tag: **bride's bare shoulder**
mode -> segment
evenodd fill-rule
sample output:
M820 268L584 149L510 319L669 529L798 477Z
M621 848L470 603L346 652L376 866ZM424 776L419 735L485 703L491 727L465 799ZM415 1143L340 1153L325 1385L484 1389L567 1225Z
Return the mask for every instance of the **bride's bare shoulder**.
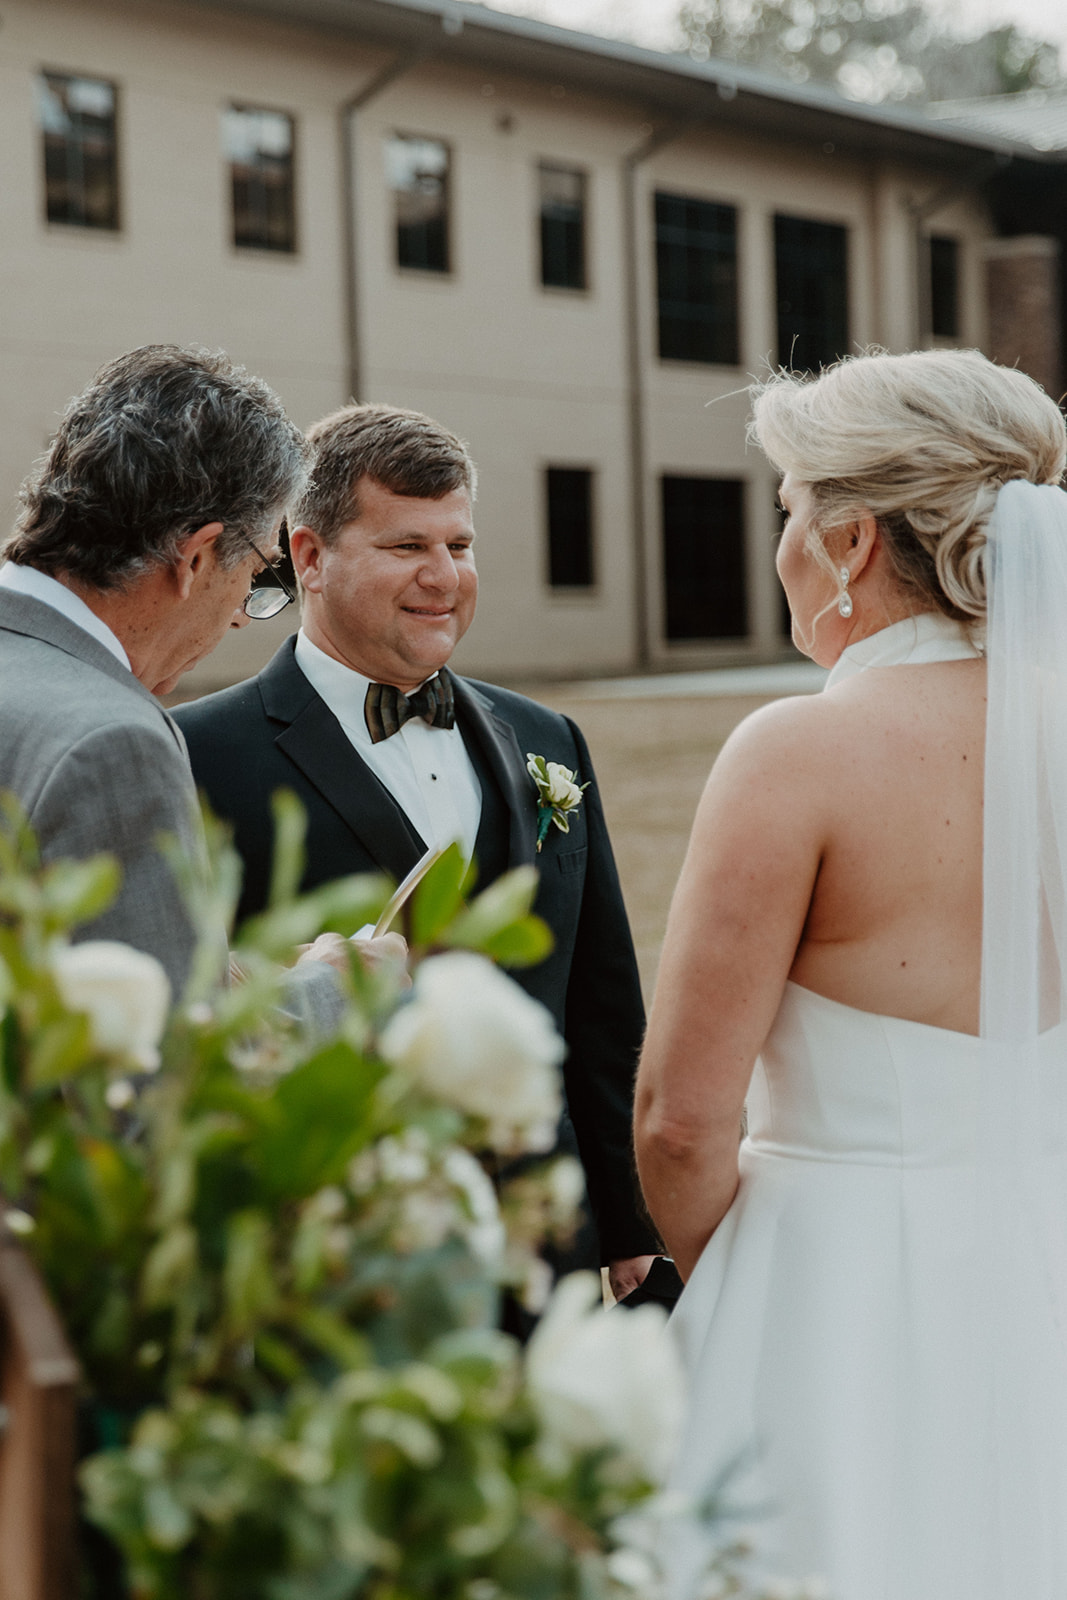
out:
M797 696L772 702L751 713L736 727L724 745L720 759L776 763L782 759L803 757L814 748L824 749L841 736L843 722L853 720L847 701L843 707L838 697L824 694Z
M980 735L984 724L985 692L984 663L952 662L856 675L819 694L790 697L764 706L740 723L723 747L718 763L725 778L731 771L763 772L767 781L796 785L808 774L825 785L833 774L895 763L903 746L910 750L926 739L944 743L948 727L957 739Z

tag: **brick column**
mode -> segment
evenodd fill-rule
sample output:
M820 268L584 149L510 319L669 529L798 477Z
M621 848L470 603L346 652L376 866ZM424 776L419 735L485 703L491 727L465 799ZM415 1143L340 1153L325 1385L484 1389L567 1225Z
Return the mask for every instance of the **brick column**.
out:
M987 354L1004 365L1016 365L1036 380L1058 401L1065 389L1061 348L1060 245L1058 239L1035 234L988 241L985 248L989 342Z

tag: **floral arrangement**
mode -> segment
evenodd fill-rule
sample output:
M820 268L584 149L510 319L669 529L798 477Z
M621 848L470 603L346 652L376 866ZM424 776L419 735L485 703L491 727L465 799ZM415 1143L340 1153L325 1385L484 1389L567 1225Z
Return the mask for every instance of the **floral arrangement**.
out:
M577 773L557 762L548 762L543 756L527 753L527 771L533 780L538 794L537 829L536 850L541 851L549 829L553 824L564 833L569 833L570 816L581 804L584 791L590 784L577 784Z
M396 966L369 973L354 961L339 1036L316 1044L279 1010L281 954L325 926L350 933L374 918L390 886L375 879L349 879L296 901L288 891L299 873L300 817L282 796L273 904L236 941L244 982L224 992L211 987L209 958L168 1018L161 969L126 946L69 943L70 931L106 906L118 881L109 858L41 867L28 831L9 806L0 835L0 1177L8 1224L38 1263L83 1367L89 1447L80 1472L84 1519L111 1542L121 1577L87 1571L82 1592L109 1599L184 1600L597 1600L657 1593L655 1564L633 1521L659 1489L681 1408L676 1360L659 1311L603 1313L592 1274L558 1286L526 1351L497 1329L503 1290L535 1304L547 1290L537 1245L569 1228L582 1177L570 1161L549 1161L494 1190L480 1157L543 1152L558 1118L560 1044L545 1014L493 964L541 960L550 935L531 913L534 869L511 875L467 905L458 851L438 862L404 912L414 983ZM729 1552L708 1561L707 1596L743 1592ZM214 828L215 880L233 900L235 860Z

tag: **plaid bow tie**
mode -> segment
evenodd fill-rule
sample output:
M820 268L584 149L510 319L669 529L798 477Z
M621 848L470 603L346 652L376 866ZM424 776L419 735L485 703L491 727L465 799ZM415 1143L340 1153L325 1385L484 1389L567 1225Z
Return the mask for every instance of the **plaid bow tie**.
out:
M432 726L451 730L455 723L454 701L451 681L438 674L409 696L392 685L375 683L369 684L365 700L365 719L372 743L378 743L397 733L408 719L419 716Z

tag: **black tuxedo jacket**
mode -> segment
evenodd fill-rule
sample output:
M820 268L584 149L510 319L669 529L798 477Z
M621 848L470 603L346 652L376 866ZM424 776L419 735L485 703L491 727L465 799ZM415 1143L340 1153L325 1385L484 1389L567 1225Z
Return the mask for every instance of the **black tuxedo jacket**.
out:
M556 945L544 964L513 974L525 990L548 1007L568 1045L564 1082L567 1111L560 1129L560 1146L580 1155L603 1262L649 1252L658 1246L639 1202L632 1164L630 1128L633 1080L644 1024L638 973L619 883L595 781L591 781L567 835L552 826L541 853L535 853L537 795L525 768L526 753L534 752L577 771L580 782L595 779L585 741L570 720L512 692L452 675L458 723L482 789L482 812L476 847L480 888L518 864L535 863L541 876L535 909L551 927ZM195 777L217 815L230 822L246 870L239 916L262 910L268 891L273 845L270 795L281 786L295 791L309 815L304 890L352 872L384 871L399 880L427 848L398 803L353 748L339 723L297 666L291 638L257 677L174 711L186 739ZM587 1247L584 1263L571 1253L565 1265L593 1264L596 1254Z

